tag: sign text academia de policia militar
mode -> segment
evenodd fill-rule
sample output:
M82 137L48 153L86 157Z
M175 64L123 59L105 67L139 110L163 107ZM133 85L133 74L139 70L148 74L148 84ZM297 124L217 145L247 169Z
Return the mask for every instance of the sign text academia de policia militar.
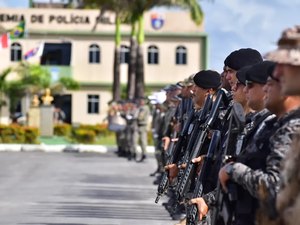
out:
M113 24L113 20L112 22L110 17L101 17L97 16L95 22L91 20L88 16L77 15L73 14L67 15L50 15L36 14L32 14L30 17L30 21L31 23L42 24L46 22L47 23L52 24L50 23L67 24L93 24L97 21L99 22L97 23ZM0 15L0 22L17 22L24 21L26 17L22 14L7 14L3 13L1 14Z

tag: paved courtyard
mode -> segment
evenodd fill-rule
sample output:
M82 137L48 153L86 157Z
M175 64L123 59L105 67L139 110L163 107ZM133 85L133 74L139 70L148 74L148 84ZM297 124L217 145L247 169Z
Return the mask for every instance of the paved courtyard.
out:
M148 175L155 170L155 160L151 153L146 161L142 163L130 162L126 159L117 157L112 151L105 153L48 153L36 151L31 152L0 152L0 224L7 225L13 224L44 225L83 225L96 224L115 225L119 224L157 225L169 225L174 224L165 208L161 205L164 200L163 198L158 205L154 203L156 195L156 187L153 183L153 178Z

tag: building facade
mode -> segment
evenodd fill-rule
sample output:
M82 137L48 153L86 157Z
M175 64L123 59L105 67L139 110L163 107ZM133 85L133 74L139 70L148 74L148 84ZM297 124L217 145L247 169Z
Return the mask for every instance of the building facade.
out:
M25 20L25 37L11 40L8 47L0 50L0 72L8 67L16 65L22 60L27 60L31 63L38 63L48 69L54 81L61 76L69 76L80 83L80 90L72 91L67 90L59 96L56 102L67 114L67 122L74 123L94 124L102 122L107 113L107 104L112 98L112 92L113 75L115 19L113 13L107 12L99 19L99 10L57 9L42 9L38 8L24 9L1 9L0 10L0 27L4 30L9 30L16 26L20 21ZM202 69L207 69L207 51L208 39L204 31L203 25L198 26L193 23L188 12L178 11L157 12L151 11L144 14L145 40L143 45L145 68L145 82L146 90L158 89L168 84L177 82ZM127 86L127 66L129 46L130 25L121 25L122 38L121 51L121 84ZM24 57L31 50L43 45L42 52L26 59ZM2 122L6 121L7 113L2 112ZM22 107L22 113L26 113L26 108Z

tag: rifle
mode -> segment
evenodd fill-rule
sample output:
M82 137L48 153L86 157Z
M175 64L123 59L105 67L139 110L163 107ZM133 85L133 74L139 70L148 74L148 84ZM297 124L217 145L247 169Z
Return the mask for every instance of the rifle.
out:
M195 145L193 145L193 148L189 157L189 158L186 169L185 168L184 174L177 187L176 192L176 197L178 201L181 201L187 192L189 185L192 180L192 178L195 173L195 168L196 166L190 161L194 158L196 158L202 154L203 154L203 150L202 148L203 144L207 137L207 133L214 123L218 115L222 100L226 97L224 90L220 89L217 93L217 96L212 106L212 108L207 119L206 120L200 127L200 131L197 137L197 140Z
M179 135L178 140L175 145L175 141L172 141L169 147L167 152L168 156L168 160L166 164L167 165L169 165L178 162L180 153L182 148L185 144L186 138L188 131L189 124L191 123L194 113L193 111L190 111L187 121L186 121L184 126ZM155 198L155 203L158 203L159 200L164 193L165 193L169 186L169 181L168 176L169 178L169 172L165 171L158 186L157 195L156 200Z
M220 224L220 219L222 220L221 224L229 225L231 224L234 216L233 213L233 209L235 202L237 199L236 187L232 182L228 182L227 186L228 190L227 194L223 193L219 180L218 179L216 195L217 203L215 209L213 210L212 221L212 225ZM236 134L236 140L235 145L236 145L240 135L244 129L245 119L243 107L238 103L234 102L229 117L229 125L228 132L225 142L225 146L222 155L222 159L221 167L225 165L229 161L227 160L235 157L235 152L229 152L230 149L235 149L236 146L229 146L229 141L232 140L232 136ZM229 156L228 153L233 153ZM231 143L232 145L235 143Z
M214 130L213 133L209 147L208 151L205 157L204 156L204 161L202 166L201 171L194 190L193 194L193 198L197 198L202 196L203 194L203 190L205 186L205 183L204 183L207 179L209 175L215 150L216 149L217 149L220 143L221 137L221 132L218 130ZM194 204L188 204L187 207L187 217L186 217L188 225L196 225L198 222L198 213L197 206Z
M188 141L188 144L185 150L183 148L184 152L183 156L179 163L180 164L187 164L189 159L189 156L197 140L198 136L198 132L202 124L204 123L211 108L212 102L212 95L208 95L205 100L204 105L201 111L200 112L198 117L193 127L192 126L191 136ZM180 170L180 172L178 177L180 180L183 174L181 174L183 170Z

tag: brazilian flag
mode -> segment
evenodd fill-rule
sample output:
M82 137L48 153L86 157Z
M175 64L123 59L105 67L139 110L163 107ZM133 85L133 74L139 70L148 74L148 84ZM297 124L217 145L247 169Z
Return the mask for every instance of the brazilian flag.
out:
M10 33L10 38L13 39L22 38L24 37L25 29L25 21L23 20L21 21L20 21L18 25L12 29L9 33Z

